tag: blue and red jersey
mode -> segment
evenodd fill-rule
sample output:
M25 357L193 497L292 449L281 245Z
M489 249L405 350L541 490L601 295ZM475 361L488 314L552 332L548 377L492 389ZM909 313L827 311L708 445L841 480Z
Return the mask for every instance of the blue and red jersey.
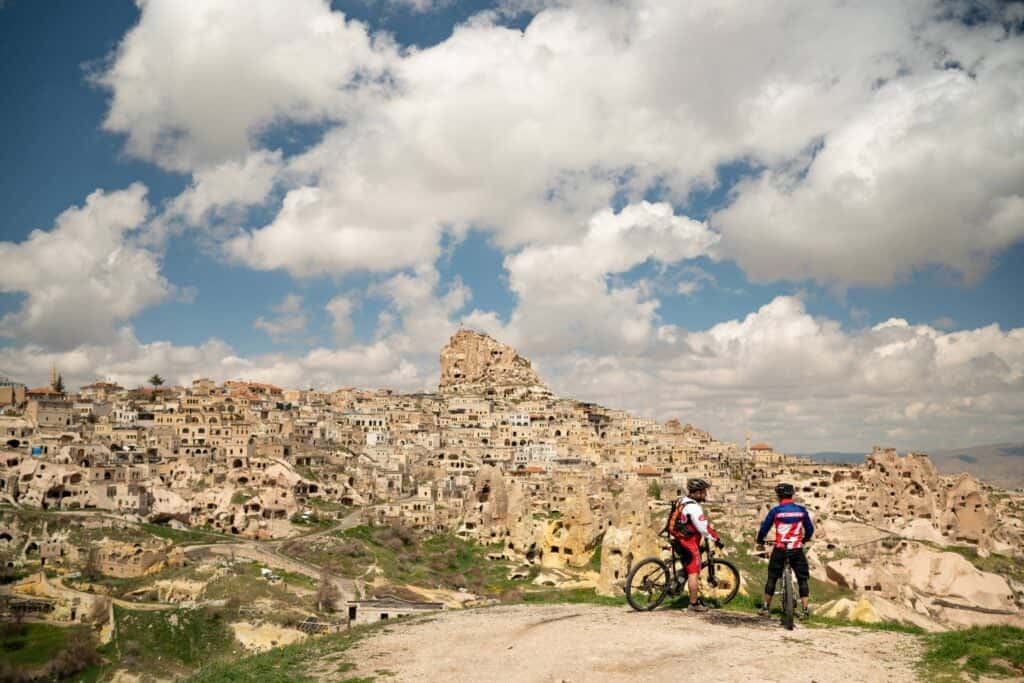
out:
M804 542L810 541L814 532L814 527L809 513L806 508L801 505L794 503L792 499L781 499L778 505L771 509L760 527L757 538L757 543L762 543L770 530L774 527L775 535L775 547L779 548L794 549L800 548Z

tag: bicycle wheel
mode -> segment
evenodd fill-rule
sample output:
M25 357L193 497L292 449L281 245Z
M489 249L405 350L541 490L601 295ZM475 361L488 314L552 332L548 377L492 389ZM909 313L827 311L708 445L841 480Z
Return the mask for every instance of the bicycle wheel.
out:
M785 628L792 631L794 627L794 615L796 599L793 588L793 573L791 568L787 565L784 570L782 599L783 603L782 608L782 622Z
M647 611L652 610L659 606L667 594L669 585L669 571L667 565L659 558L652 557L643 560L630 570L625 583L625 595L631 607L639 611Z
M700 578L702 596L709 602L716 606L722 606L730 602L738 593L740 586L740 572L734 564L727 560L716 558L712 560L713 567L709 567L707 559L702 563Z

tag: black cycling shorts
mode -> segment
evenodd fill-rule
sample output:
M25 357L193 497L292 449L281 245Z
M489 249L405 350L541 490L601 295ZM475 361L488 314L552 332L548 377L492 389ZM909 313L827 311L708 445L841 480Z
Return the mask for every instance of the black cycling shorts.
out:
M789 549L774 547L769 560L768 577L765 588L765 594L770 596L774 594L777 582L782 576L785 561L787 557L797 579L800 597L807 597L809 593L809 567L802 548Z

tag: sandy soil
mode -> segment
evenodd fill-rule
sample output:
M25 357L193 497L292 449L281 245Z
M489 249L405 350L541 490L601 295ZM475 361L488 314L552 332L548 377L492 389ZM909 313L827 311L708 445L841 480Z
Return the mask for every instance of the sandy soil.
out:
M447 612L425 622L397 622L378 635L362 642L345 656L359 667L345 675L372 676L387 671L389 680L408 681L629 681L649 680L768 681L917 681L913 666L919 655L918 639L902 634L852 629L799 628L787 632L775 621L763 621L754 616L717 611L702 617L673 609L641 614L630 610L584 605L518 606ZM334 677L326 667L309 672L322 680Z
M257 652L268 650L274 647L286 645L305 639L307 634L295 629L285 628L270 624L255 626L246 622L231 623L235 637L246 649Z

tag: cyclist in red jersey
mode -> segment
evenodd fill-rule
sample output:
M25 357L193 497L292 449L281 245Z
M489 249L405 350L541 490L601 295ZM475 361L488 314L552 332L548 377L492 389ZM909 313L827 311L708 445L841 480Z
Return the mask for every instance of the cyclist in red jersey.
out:
M704 612L708 609L701 600L699 593L700 551L699 546L702 538L706 538L721 549L724 545L718 534L708 522L700 504L706 500L707 492L711 485L704 479L696 478L687 481L688 496L681 497L675 505L668 524L669 533L679 544L687 579L687 584L690 600L690 609L695 612Z

